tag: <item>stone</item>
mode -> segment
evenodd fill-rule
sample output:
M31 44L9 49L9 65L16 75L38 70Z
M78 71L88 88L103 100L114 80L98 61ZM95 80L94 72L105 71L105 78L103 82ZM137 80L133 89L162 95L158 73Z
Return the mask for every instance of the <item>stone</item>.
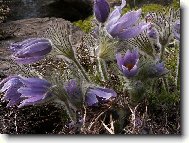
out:
M13 21L5 23L1 23L0 25L0 29L1 29L6 32L7 35L13 35L7 39L1 40L0 43L0 70L1 70L6 73L6 75L13 73L14 73L13 69L11 66L9 71L8 69L8 65L13 66L8 63L10 58L9 57L11 53L10 52L8 49L11 43L18 42L24 40L28 38L35 37L46 37L45 34L48 28L52 27L55 25L66 25L65 28L66 26L68 30L71 30L73 43L74 44L80 43L81 40L84 34L80 29L72 24L72 23L61 18L30 18L32 19L28 19Z
M84 19L89 16L92 15L92 5L91 0L9 0L9 2L7 4L11 10L10 15L9 15L7 20L9 21L13 20L17 20L29 18L35 18L50 17L54 17L63 18L70 21L75 21L79 20Z

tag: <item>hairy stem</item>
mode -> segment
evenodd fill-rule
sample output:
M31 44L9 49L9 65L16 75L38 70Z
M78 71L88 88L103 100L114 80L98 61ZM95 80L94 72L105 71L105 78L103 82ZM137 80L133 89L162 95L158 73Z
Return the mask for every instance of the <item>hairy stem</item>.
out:
M176 45L176 50L177 60L176 71L175 82L176 88L178 85L179 71L180 67L180 58L179 51L179 47L180 46Z
M73 61L80 71L83 76L87 82L90 82L90 80L87 74L86 73L86 72L82 66L81 65L75 57Z
M165 48L166 47L162 45L160 57L161 60L165 59L164 58Z
M108 79L108 77L107 74L108 76L105 62L103 59L98 58L98 61L99 71L103 81L109 80Z

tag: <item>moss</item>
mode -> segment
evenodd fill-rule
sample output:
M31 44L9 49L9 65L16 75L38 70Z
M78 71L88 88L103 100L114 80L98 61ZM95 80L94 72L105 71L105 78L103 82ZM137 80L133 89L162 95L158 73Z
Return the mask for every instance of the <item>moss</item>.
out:
M175 9L179 9L180 7L180 0L173 0L172 8L173 7Z
M147 5L143 5L141 9L142 9L142 14L145 15L149 12L155 12L164 11L164 10L169 8L164 6L163 6L159 4L145 4ZM123 14L126 13L132 9L129 8L131 7L125 7L123 10ZM135 7L131 10L138 10L140 7Z
M145 14L149 12L162 12L166 9L169 8L164 6L163 6L159 4L147 4L149 5L144 5L142 8L142 12Z
M91 16L86 19L84 20L81 20L74 22L74 26L75 25L81 28L84 32L89 33L91 31L92 27L92 19L95 17Z

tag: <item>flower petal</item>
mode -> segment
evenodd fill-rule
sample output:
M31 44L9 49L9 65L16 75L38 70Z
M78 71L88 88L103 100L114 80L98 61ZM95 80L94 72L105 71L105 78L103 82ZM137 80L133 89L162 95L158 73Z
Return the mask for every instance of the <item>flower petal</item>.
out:
M41 95L42 96L46 94L47 90L46 88L34 88L22 87L18 89L18 92L22 94L21 97L25 97L36 96Z
M173 31L175 38L180 41L180 20L177 20L174 24Z
M13 58L15 62L19 64L32 64L39 61L40 60L41 60L45 57L43 56L29 57L23 58L19 58L12 56L12 60Z
M122 65L124 64L124 60L121 54L119 53L117 53L116 56L117 63L120 70L122 70Z
M95 106L98 102L97 97L96 99L96 95L92 94L94 93L88 92L86 98L86 100L85 100L88 106Z
M124 65L130 64L135 65L137 63L139 56L138 52L136 49L131 52L130 50L127 50L126 54L125 52L124 61Z
M115 24L121 16L122 8L126 5L126 1L124 0L122 0L122 4L119 6L115 6L115 9L110 13L106 26L106 30L108 31L112 31L110 30L114 28L112 27L111 26Z
M117 37L121 39L127 39L132 38L137 36L142 32L148 27L148 24L144 23L142 23L137 26L131 27L133 28L126 29L121 32L117 34Z
M31 78L21 77L21 79L20 79L23 84L28 87L32 87L43 88L49 88L51 85L47 80L38 78Z
M50 43L48 42L40 42L33 44L26 47L21 50L20 50L13 55L17 57L19 57L17 58L36 56L42 56L48 54L52 49L52 47Z
M119 10L118 8L114 10L110 15L107 22L105 28L106 26L106 30L110 33L114 27L113 25L117 22L121 15L121 13L120 8Z
M124 66L122 66L123 72L124 75L129 78L132 77L133 77L137 74L138 70L137 66L135 64L134 66L129 72L128 68L127 68Z
M19 106L17 107L20 108L24 106L33 105L40 102L41 101L43 97L41 96L37 96L23 100Z
M20 98L17 94L15 94L15 97L19 97L19 98L10 99L9 102L6 107L11 107L20 103L21 99Z
M118 20L118 23L120 23L119 26L119 30L123 29L127 29L127 27L129 27L136 23L140 17L141 15L142 10L140 9L136 11L132 11L125 14Z
M116 97L117 96L116 92L111 89L98 87L93 87L95 88L90 88L87 93L86 98L86 102L88 106L96 106L99 104L97 103L102 103L108 100L112 97Z

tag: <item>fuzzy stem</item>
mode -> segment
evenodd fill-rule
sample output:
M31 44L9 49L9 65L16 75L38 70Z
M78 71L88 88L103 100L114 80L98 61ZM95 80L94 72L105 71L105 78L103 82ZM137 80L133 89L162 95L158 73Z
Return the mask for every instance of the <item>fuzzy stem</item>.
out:
M164 88L167 93L169 93L169 87L167 79L164 77L163 76L162 80Z
M165 48L166 47L162 45L160 57L161 60L165 59L164 58Z
M74 111L72 110L67 102L65 102L65 107L67 112L69 116L72 121L76 122L76 113L72 112Z
M168 91L169 93L169 88L167 80L164 76L162 79L162 80L164 87L167 93ZM164 60L165 48L167 46L163 45L162 46L160 58L162 61Z
M180 63L180 58L179 51L179 47L180 46L176 45L176 50L177 60L176 71L175 82L176 88L178 85L178 76L179 78L178 74L179 76Z
M80 71L83 76L87 82L90 82L90 80L87 74L86 73L86 72L82 66L81 65L75 57L73 61Z
M59 99L55 100L55 103L57 103L61 105L65 108L68 115L71 121L77 122L76 121L76 115L71 109L69 105L65 100L65 102ZM59 98L59 97L58 96L58 98Z
M98 58L98 61L99 71L103 81L106 81L108 79L106 66L105 63L106 62L102 59Z
M155 92L157 80L155 78L152 82L151 91L153 93L157 92L156 91Z

